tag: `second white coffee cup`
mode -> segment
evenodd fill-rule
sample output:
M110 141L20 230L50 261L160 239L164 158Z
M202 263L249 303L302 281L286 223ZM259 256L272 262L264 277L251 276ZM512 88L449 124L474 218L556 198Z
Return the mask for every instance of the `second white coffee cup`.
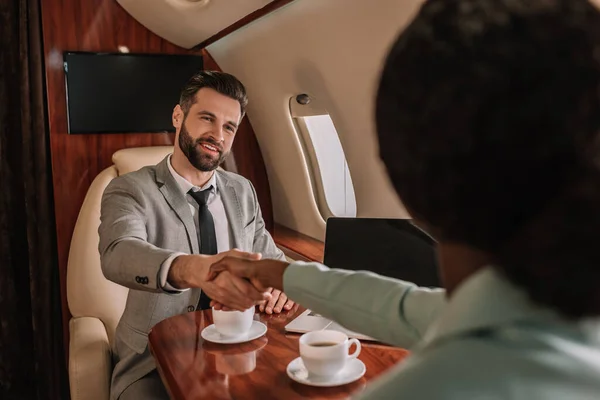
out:
M247 333L252 325L255 308L252 307L244 311L225 311L212 309L213 321L216 329L221 335L229 337L239 336Z
M314 331L303 334L299 339L300 355L307 370L312 375L326 378L334 376L343 369L348 361L354 359L360 354L361 348L361 343L356 339L349 339L347 335L339 331L327 330L322 330L318 331ZM356 344L356 350L350 356L348 353L352 344Z

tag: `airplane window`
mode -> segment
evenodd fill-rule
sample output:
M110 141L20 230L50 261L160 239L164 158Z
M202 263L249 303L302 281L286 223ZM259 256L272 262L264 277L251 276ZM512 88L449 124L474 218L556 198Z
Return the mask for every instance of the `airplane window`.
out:
M290 98L290 110L302 143L307 163L309 167L314 191L317 196L316 200L320 211L325 220L331 216L342 217L356 217L356 202L353 184L342 145L339 139L338 133L330 116L324 108L319 106L318 102L314 97L303 94Z

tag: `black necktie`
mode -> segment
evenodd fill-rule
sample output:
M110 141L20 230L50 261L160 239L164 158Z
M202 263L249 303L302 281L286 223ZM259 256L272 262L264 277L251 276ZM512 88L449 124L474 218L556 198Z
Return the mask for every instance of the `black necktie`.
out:
M189 193L199 205L198 223L198 238L200 245L200 254L212 255L217 254L217 246L215 229L213 217L208 208L207 204L208 198L211 192L212 186L205 190L195 192L190 189ZM202 290L198 308L199 309L206 309L210 308L210 303L211 299Z

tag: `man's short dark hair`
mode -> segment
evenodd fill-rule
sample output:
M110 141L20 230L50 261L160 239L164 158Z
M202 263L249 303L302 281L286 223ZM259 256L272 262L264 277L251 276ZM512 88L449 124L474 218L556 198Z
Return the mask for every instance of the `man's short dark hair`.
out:
M399 196L412 214L439 230L442 240L464 243L494 256L495 267L528 292L533 300L551 307L569 317L600 315L600 251L596 249L600 230L600 170L598 162L600 151L600 12L586 0L428 0L391 49L382 76L377 96L376 115L381 157Z
M193 75L182 89L179 104L186 116L191 107L195 102L196 95L199 90L203 88L209 88L214 90L221 94L238 101L240 105L241 114L240 121L244 116L248 101L246 90L243 84L234 76L227 73L216 71L207 71L203 70Z

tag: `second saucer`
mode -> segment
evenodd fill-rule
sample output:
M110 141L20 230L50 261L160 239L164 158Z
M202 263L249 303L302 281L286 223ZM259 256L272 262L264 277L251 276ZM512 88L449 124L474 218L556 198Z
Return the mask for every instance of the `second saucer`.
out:
M293 380L299 383L312 386L327 387L339 386L353 382L363 377L366 371L366 367L362 361L358 359L349 360L345 367L337 374L332 377L316 377L309 374L300 356L289 363L286 370L288 376Z

